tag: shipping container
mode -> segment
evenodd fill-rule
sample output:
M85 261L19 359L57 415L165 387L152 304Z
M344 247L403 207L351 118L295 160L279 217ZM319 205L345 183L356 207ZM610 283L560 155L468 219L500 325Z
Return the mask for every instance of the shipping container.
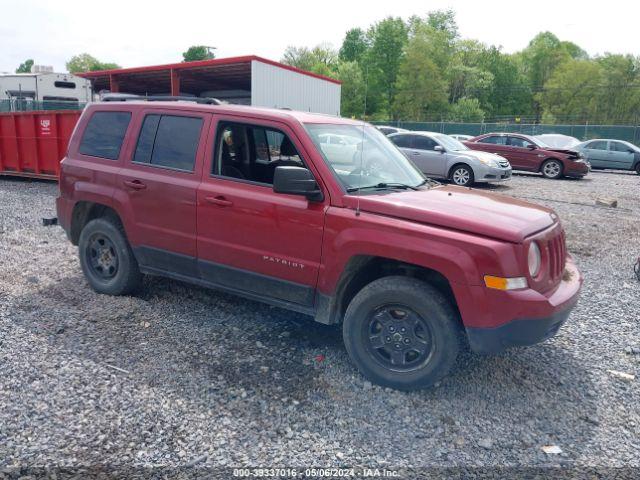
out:
M80 111L36 111L26 112L0 113L0 175L9 175L51 179L57 179L60 169L60 162L66 153L69 140L81 113Z

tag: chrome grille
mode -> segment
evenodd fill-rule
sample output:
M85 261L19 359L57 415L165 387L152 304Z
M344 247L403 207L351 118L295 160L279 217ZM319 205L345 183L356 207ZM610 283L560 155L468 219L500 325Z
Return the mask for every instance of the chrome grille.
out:
M560 233L549 239L547 243L548 258L549 264L549 274L554 281L563 275L566 259L566 253L565 236L563 231L560 231Z

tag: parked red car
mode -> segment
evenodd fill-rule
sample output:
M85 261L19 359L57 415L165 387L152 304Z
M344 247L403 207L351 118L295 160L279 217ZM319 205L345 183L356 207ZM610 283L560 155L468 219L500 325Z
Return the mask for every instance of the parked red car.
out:
M498 154L508 159L513 170L517 170L542 173L545 177L554 179L565 177L582 178L589 172L590 168L588 163L582 154L574 150L558 149L547 145L541 140L527 135L508 133L490 133L475 137L463 143L473 150L479 150Z
M341 324L348 353L361 372L375 383L401 389L428 387L448 372L456 359L461 343L467 341L475 352L499 352L510 346L530 345L555 335L577 302L582 279L566 249L563 229L554 211L516 199L456 186L433 185L379 130L362 122L308 113L227 105L203 105L191 102L124 102L90 104L83 112L62 163L57 209L59 221L72 243L79 246L80 263L88 283L97 292L114 295L128 294L141 286L142 274L159 275L228 292L313 316L318 323ZM340 136L346 141L329 145L322 140L328 135Z

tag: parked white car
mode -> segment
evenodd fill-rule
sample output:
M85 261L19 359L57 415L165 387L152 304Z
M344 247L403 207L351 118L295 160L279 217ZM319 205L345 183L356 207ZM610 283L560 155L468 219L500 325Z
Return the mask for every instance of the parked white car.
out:
M459 141L467 141L473 138L475 138L471 135L461 134L450 134L449 136Z
M425 175L435 178L447 179L460 186L466 186L482 182L496 182L505 181L511 178L512 171L510 163L503 157L492 153L472 150L457 140L447 135L438 133L413 131L414 132L392 134L388 137Z

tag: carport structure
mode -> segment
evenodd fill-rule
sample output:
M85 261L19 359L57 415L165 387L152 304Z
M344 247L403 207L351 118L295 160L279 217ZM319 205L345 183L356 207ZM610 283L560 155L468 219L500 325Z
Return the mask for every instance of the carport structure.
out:
M301 110L339 115L341 82L325 76L319 75L257 56L252 55L190 62L79 73L78 75L91 80L94 92L105 91L146 95L169 94L176 95L212 96L234 103Z

